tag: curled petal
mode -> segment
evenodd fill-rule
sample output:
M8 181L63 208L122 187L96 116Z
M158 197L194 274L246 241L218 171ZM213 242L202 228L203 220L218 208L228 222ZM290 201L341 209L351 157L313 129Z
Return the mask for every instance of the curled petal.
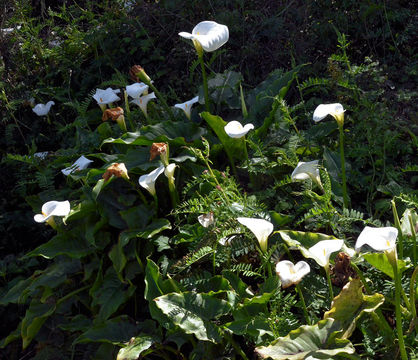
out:
M180 32L179 35L184 38L198 41L202 47L204 51L209 52L215 51L227 42L229 38L229 31L226 25L219 24L213 21L203 21L196 25L193 30L191 34L187 32Z
M283 260L276 264L276 272L280 279L283 288L286 288L292 285L299 283L303 277L310 272L310 266L304 261L300 261L295 265L291 262L287 260Z
M240 122L236 121L230 121L224 128L225 131L228 136L232 138L240 138L244 136L252 129L254 129L254 125L250 123L243 126Z
M332 104L320 104L315 110L313 116L313 120L314 122L318 122L325 118L328 114L334 117L337 121L341 120L341 116L343 121L344 117L344 111L345 111L343 107L340 103L334 103Z
M115 94L120 93L120 89L114 90L110 88L108 88L104 90L102 89L96 89L96 93L93 96L93 97L99 105L106 105L120 100L120 98Z
M366 226L360 234L356 242L355 246L355 250L359 252L363 245L368 245L377 251L390 251L396 247L396 241L398 234L398 230L393 227L374 228Z
M139 179L139 185L146 189L147 190L154 196L156 195L155 184L156 181L159 176L164 172L165 168L164 166L160 166L152 171L148 174L142 175Z
M261 251L267 251L267 244L268 238L272 231L274 227L272 223L266 220L262 219L255 218L237 217L237 221L248 228L256 237L260 245Z
M37 104L37 105L33 107L32 111L36 113L39 116L46 116L49 112L51 108L52 105L56 105L54 101L50 101L45 104Z
M320 241L310 248L308 250L310 257L316 261L320 266L325 267L329 266L329 261L330 255L334 252L339 251L343 245L344 241L336 239L334 240L324 240Z
M192 99L183 103L179 104L175 104L174 107L178 108L183 110L189 120L191 117L191 113L192 105L198 102L199 101L199 97L197 96Z
M55 216L66 216L69 214L70 210L70 204L68 200L64 201L50 201L42 205L42 214L36 214L33 219L37 222L42 223L48 220L50 217Z
M144 92L148 90L149 86L142 82L138 83L136 83L126 86L126 91L129 96L135 99L139 98Z
M82 156L77 159L71 166L61 170L62 173L66 176L67 176L76 171L78 171L86 169L89 165L89 164L93 162L93 161L88 159L82 155Z

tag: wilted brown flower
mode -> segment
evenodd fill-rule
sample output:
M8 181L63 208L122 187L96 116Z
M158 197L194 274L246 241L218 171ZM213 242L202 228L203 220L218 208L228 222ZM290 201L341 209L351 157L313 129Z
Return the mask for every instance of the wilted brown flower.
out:
M115 107L117 108L106 109L103 113L102 117L102 121L107 121L108 119L112 119L113 121L117 121L120 117L124 115L124 110L120 107Z
M168 147L166 143L153 143L150 150L150 161L151 161L160 155L164 155L167 153Z
M131 67L129 72L130 78L134 81L143 81L145 84L150 85L148 84L152 81L151 80L146 73L144 69L139 65L135 65Z
M126 178L124 179L129 179L128 172L126 167L124 163L114 163L108 167L102 177L106 182L112 176Z

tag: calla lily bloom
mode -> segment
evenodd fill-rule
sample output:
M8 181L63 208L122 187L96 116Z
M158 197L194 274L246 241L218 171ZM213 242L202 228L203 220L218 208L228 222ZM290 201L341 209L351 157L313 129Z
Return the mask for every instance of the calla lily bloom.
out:
M198 42L205 52L212 52L218 49L228 41L229 37L229 31L226 25L219 24L213 21L203 21L198 24L193 28L192 33L184 32L180 32L179 35L184 38L193 40Z
M39 116L46 116L49 112L51 108L52 105L56 105L54 101L50 101L45 104L38 104L32 108L32 111L36 113Z
M215 221L213 212L208 212L210 213L199 215L198 217L198 221L203 227L207 228L212 225L213 225Z
M328 115L332 115L337 122L341 127L344 123L344 113L345 111L343 107L340 103L334 103L332 104L320 104L315 110L313 116L313 120L314 122L318 122L325 118Z
M310 272L310 266L304 261L300 261L295 265L290 261L284 260L276 263L276 272L280 279L282 287L285 288L295 284L298 284L304 276Z
M110 180L111 176L120 177L125 178L123 179L129 180L128 172L126 167L124 163L114 163L108 167L102 177L105 181Z
M358 253L363 245L368 245L377 251L392 251L396 246L396 241L398 234L398 230L394 227L390 227L374 228L366 226L360 234L355 245L355 249Z
M199 97L197 96L192 99L183 103L179 104L175 104L174 107L178 108L183 110L189 120L191 117L191 111L192 105L198 102L199 101Z
M43 160L48 156L49 152L47 151L43 152L37 152L33 154L34 157L39 159L42 160Z
M152 171L148 174L142 175L139 179L139 185L146 189L147 190L152 194L150 195L156 196L155 183L158 177L164 172L165 168L164 166L160 166Z
M103 112L106 108L106 105L120 100L120 99L116 94L120 93L119 89L114 90L110 87L104 90L102 89L96 89L96 93L93 96L93 97L101 108Z
M236 121L230 121L224 128L224 129L227 135L232 138L241 138L247 134L251 129L254 129L254 125L250 123L243 126L240 122Z
M146 95L145 95L131 101L131 103L133 103L139 106L146 117L148 116L147 113L147 105L150 100L156 98L156 96L154 92L151 93Z
M254 218L238 217L237 219L241 224L245 226L250 230L251 230L256 237L259 243L260 247L263 252L267 251L268 238L272 231L274 227L272 223L266 220L262 219Z
M77 159L71 166L61 170L62 173L66 176L67 176L76 171L78 171L86 169L89 165L89 164L93 162L93 161L88 159L84 156L83 155Z
M165 167L164 172L165 176L170 180L168 181L174 182L175 178L174 177L174 173L175 169L177 166L176 164L172 163L173 164L169 164Z
M64 201L50 201L43 204L42 209L42 214L37 214L34 216L34 220L39 223L47 222L54 216L66 216L69 214L70 210L70 204L68 200Z
M135 99L137 99L144 93L145 93L145 95L148 90L149 86L142 82L138 83L136 83L126 86L126 91L129 96Z
M329 259L331 254L338 251L342 248L344 241L335 239L337 240L324 240L320 241L312 247L308 249L309 257L313 259L321 266L327 268L329 267Z
M309 178L310 178L317 183L322 187L318 165L319 167L319 163L318 159L313 161L307 162L299 162L294 170L291 175L291 179L294 180L305 180Z

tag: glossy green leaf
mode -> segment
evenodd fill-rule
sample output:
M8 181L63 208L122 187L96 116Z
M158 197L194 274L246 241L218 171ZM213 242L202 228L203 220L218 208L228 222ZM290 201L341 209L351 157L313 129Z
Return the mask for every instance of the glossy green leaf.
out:
M324 314L324 319L331 318L338 322L343 331L337 337L345 339L351 335L355 328L357 321L364 312L370 312L375 311L378 307L384 303L384 296L380 294L367 295L363 294L363 285L360 279L354 279L347 283L341 291L340 294L333 299L330 310Z
M287 336L278 338L268 346L256 347L256 352L264 359L270 358L274 360L286 360L319 359L333 359L335 355L343 353L348 354L352 354L356 351L350 341L342 339L337 339L332 335L339 328L335 326L333 318L329 318L321 321L314 325L310 326L306 325L290 332Z
M122 280L121 273L123 270L127 262L127 260L123 250L123 248L120 244L120 242L119 242L113 246L108 255L112 262L114 268L120 279Z
M366 253L361 255L367 262L377 269L381 271L393 279L394 279L394 273L393 268L388 259L385 253ZM404 260L398 259L398 269L401 273L407 269L407 265Z
M149 239L163 231L171 229L171 225L169 220L160 218L162 219L156 219L150 224L144 228L140 229L134 229L127 231L122 232L120 235L120 240L121 246L126 246L130 240L130 239L134 238L138 238Z
M204 293L185 292L183 293L172 293L158 297L155 301L158 308L162 310L164 314L168 316L173 323L183 329L186 333L195 335L200 340L204 340L218 343L222 341L222 335L220 329L211 321L230 312L231 306L226 301Z
M138 360L142 352L150 348L153 344L160 340L156 336L144 334L140 334L131 339L130 340L126 347L120 349L117 356L117 360Z

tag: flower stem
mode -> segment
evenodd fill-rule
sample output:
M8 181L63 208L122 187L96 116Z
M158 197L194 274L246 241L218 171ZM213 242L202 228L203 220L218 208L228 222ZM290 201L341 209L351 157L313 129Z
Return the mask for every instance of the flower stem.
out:
M398 231L398 236L399 242L398 240L399 248L399 257L402 258L403 256L403 236L400 223L395 201L392 198L391 202L393 215L394 217L394 224Z
M210 112L210 105L209 98L208 85L206 71L204 62L203 57L203 52L199 53L198 51L198 58L201 65L203 82L204 94L205 99L205 103L206 111L209 112Z
M331 304L334 298L333 290L332 288L332 284L330 276L330 270L329 265L328 265L324 267L326 274L328 284L329 288L329 291Z
M135 128L133 123L132 120L128 98L128 95L125 89L124 91L124 95L125 107L128 120L130 128L131 131L135 131Z
M397 262L392 262L392 265L395 277L395 306L396 326L398 337L399 348L402 360L408 360L404 342L402 326L402 316L400 304L401 290L401 281L400 274L398 270Z
M250 171L250 163L247 148L247 142L244 135L243 139L244 143L244 155L246 160L246 164L247 166L248 172L250 179L250 181L254 189L256 182L254 178L254 176Z
M413 222L411 213L410 215L409 213L408 217L411 229L411 232L413 244L413 262L414 266L417 266L416 251L416 235L415 228Z
M173 180L169 179L168 181L170 196L172 204L173 209L177 206L178 202L178 195L176 190L175 185Z
M175 118L173 113L171 109L168 105L163 96L152 83L153 82L149 81L150 82L145 84L148 85L156 95L161 102L162 102L163 106L169 115L172 121L175 121Z
M300 298L302 305L302 307L304 314L306 320L308 325L311 325L311 320L308 313L305 301L299 284L296 284L295 286Z
M414 271L411 277L410 284L410 297L411 307L412 317L412 321L415 321L417 314L415 303L415 283L418 272L418 266L416 266Z
M341 171L342 177L343 197L343 204L344 208L348 208L348 196L347 192L345 164L344 147L344 135L343 124L338 123L339 131L340 154L341 158Z

